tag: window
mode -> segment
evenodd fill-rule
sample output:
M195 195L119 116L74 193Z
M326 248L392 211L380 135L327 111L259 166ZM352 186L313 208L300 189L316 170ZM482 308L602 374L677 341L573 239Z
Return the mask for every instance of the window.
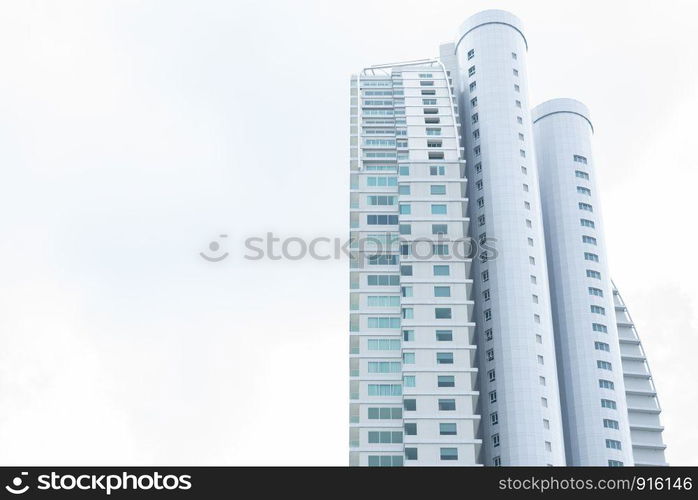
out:
M477 199L477 204L478 208L483 208L484 206L484 199L485 198L481 197Z
M454 411L456 410L456 406L455 399L439 399L438 402L438 409L441 411Z
M432 95L430 96L436 95L436 91L433 89L422 89L421 91L421 95Z
M402 396L402 386L399 384L368 384L368 396Z
M599 262L599 258L597 254L586 252L584 254L585 261L586 260L595 262Z
M426 135L429 136L437 136L441 135L441 128L428 128L430 127L426 128Z
M543 425L544 429L550 429L550 421L547 419L543 419Z
M368 255L368 265L396 265L398 256L396 255Z
M368 443L380 443L397 444L403 442L403 436L402 432L398 431L368 431Z
M368 467L399 467L403 466L403 460L402 456L372 455L368 455Z
M492 435L491 439L492 439L493 448L494 447L498 447L500 444L500 440L498 432L497 434Z
M601 279L601 276L600 272L593 270L586 269L586 276L590 278Z
M474 124L479 122L479 118L478 113L473 113L475 114L471 115L471 123Z
M367 179L367 186L372 187L384 187L388 186L392 187L397 186L397 177L389 177L385 176L377 177L368 176Z
M409 447L410 448L405 448L405 459L408 460L417 460L418 458L418 453L417 448Z
M520 156L525 158L526 156L526 151L524 150L520 150Z
M367 296L367 305L370 307L399 307L400 303L400 297L396 296Z
M604 297L603 290L597 288L591 287L589 287L588 290L589 294L595 296Z
M442 147L442 143L443 144L441 140L436 140L432 139L427 141L427 147L430 148L438 148Z
M428 152L428 159L431 160L444 159L444 153L442 152L430 152L432 151Z
M614 460L608 460L608 466L611 467L621 467L623 466L623 462L622 461Z
M475 166L476 173L478 173L478 174L482 172L482 165L479 161Z
M435 318L438 319L451 319L452 317L452 312L451 308L435 308Z
M595 348L596 350L607 351L605 352L610 352L610 348L609 344L603 342L597 341L594 342Z
M473 150L475 156L480 156L481 152L481 149L479 145L477 146L475 146L475 148Z
M399 234L406 235L410 235L411 233L411 224L399 224Z
M468 61L469 60L473 58L475 54L474 49L470 49L467 54Z
M551 442L547 441L545 441L545 447L546 451L552 451L552 446Z
M453 339L453 334L452 330L436 330L436 340L439 341L452 341Z
M577 186L577 193L589 196L591 196L591 190L585 187L579 186Z
M472 107L476 107L478 103L477 97L475 97L470 100L470 103Z
M445 195L446 193L446 186L444 185L431 185L430 187L430 191L431 195Z
M587 235L583 235L582 238L583 243L591 244L593 245L597 245L597 241L596 238Z
M516 60L517 58L517 54L514 52L512 52L512 59Z
M454 360L453 355L453 353L449 352L437 352L436 355L436 363L439 364L453 364Z
M400 272L401 276L412 276L413 274L413 266L411 265L401 265L400 268Z
M476 71L475 66L471 66L468 70L468 74L469 76L473 76L474 75Z
M519 76L519 73L517 69L513 69L513 75L515 76Z
M538 364L543 365L544 365L544 357L541 355L537 355L537 360Z
M450 275L450 269L448 265L434 265L433 268L433 272L434 276L446 276Z
M591 305L590 308L591 312L595 314L598 314L605 315L605 308L600 306L595 305Z
M368 317L368 328L378 328L382 329L387 328L399 328L400 324L400 318L392 317Z
M608 333L608 331L606 325L601 324L597 323L592 323L592 330L597 332Z
M535 265L535 258L533 256L529 256L529 262L531 265Z
M437 105L437 99L433 98L423 98L422 101L423 105L426 106L432 106Z
M493 457L493 466L501 466L501 458L500 456L497 456Z
M490 391L489 393L489 397L490 403L494 403L497 401L497 397L496 390L494 391Z
M599 387L605 389L614 390L614 382L607 380L603 379L599 379Z
M583 156L579 155L574 155L573 157L574 161L579 163L586 164L587 164L587 158Z
M404 426L404 434L407 435L417 435L417 424L415 423L405 423Z
M575 171L575 176L582 179L589 180L589 175L585 172L578 170Z
M425 124L439 124L440 122L440 117L436 116L436 117L431 116L433 117L425 117L424 120Z
M432 234L438 235L439 234L447 234L448 232L448 225L446 224L433 224L432 227Z
M580 221L581 226L586 227L595 228L595 224L593 221L586 219L581 218Z
M493 340L493 331L490 327L489 329L486 329L485 332L486 340L489 341Z
M492 369L488 371L488 378L489 382L494 382L496 379L496 373L494 369Z
M451 375L440 375L437 379L437 383L438 387L455 387L455 377Z
M450 297L451 295L451 291L450 286L435 286L434 289L434 296L437 297Z
M410 195L411 193L411 186L408 184L404 184L399 186L398 191L400 195Z
M486 270L481 273L482 280L483 282L487 282L489 279L489 272Z
M619 429L619 425L618 421L611 419L603 419L603 424L604 428L614 429L617 430Z
M519 124L523 124L523 118L521 116L517 116L517 123Z
M478 180L476 183L476 187L478 190L482 190L483 188L483 182L482 180Z
M530 275L530 282L533 284L537 284L537 279L535 275Z
M606 444L606 448L612 449L621 450L621 442L617 440L607 439L605 440Z
M416 376L403 376L403 381L404 387L411 387L411 388L416 386Z
M480 134L479 129L477 129L472 132L473 139L478 139L480 138Z
M547 398L543 397L541 399L541 403L542 407L548 407L548 402Z
M433 176L441 176L445 175L445 166L431 166L429 167L430 175Z
M399 276L395 275L367 275L367 281L369 286L399 286Z
M401 287L401 293L402 297L412 297L413 295L413 287L411 286L405 286Z
M542 344L543 343L542 340L542 336L540 334L536 334L536 341L538 344Z
M480 226L486 225L485 224L485 215L481 215L479 216L478 217L478 222Z
M491 290L487 289L482 292L484 302L485 301L489 301L491 297L490 291Z
M492 349L488 349L486 352L486 356L488 361L493 361L494 359L494 350Z
M450 448L440 448L440 459L445 461L449 461L458 460L458 452L457 448L453 448L449 447Z
M517 84L515 84L514 87L515 92L520 92L520 86Z
M543 376L539 376L539 385L544 386L546 386L546 378Z
M368 407L368 418L372 420L375 419L385 420L400 419L402 418L402 409L398 407Z
M612 365L610 362L599 360L597 360L597 367L600 369L608 370L611 371L612 369Z
M526 201L524 201L524 205L525 209L530 210L531 208L531 206L530 202Z
M490 415L491 424L493 425L497 425L498 423L498 413L496 412L492 412Z
M367 344L369 350L400 350L401 348L400 339L368 339Z
M413 319L414 315L414 311L412 307L409 308L405 307L407 308L402 308L402 318L405 319Z
M398 215L381 215L375 214L377 215L367 215L367 225L398 225Z
M410 342L415 340L415 335L414 330L403 330L403 340L407 342Z
M457 435L457 427L456 423L440 423L439 425L440 435Z
M476 82L474 81L470 83L469 88L470 92L473 92L476 88Z
M490 321L492 318L492 314L491 309L486 309L483 314L486 321Z
M420 82L420 86L434 86L434 81L423 80L421 81Z
M447 205L443 204L432 204L431 207L431 214L434 215L443 215L447 214Z
M403 402L403 407L405 411L416 411L416 399L404 399Z
M521 101L519 100L515 100L515 103L516 107L521 108L522 106Z
M405 352L403 352L402 357L403 360L403 364L414 364L415 362L415 353Z

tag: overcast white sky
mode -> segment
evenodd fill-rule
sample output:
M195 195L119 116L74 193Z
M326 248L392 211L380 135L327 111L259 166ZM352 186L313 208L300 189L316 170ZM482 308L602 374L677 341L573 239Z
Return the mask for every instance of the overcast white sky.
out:
M347 261L243 261L242 239L274 230L279 236L345 236L348 230L348 87L350 74L365 65L437 55L439 43L451 40L460 21L485 8L506 8L523 19L528 40L531 102L570 96L588 104L596 130L596 150L612 272L638 326L660 393L670 463L698 465L698 362L698 269L695 209L698 74L694 20L698 10L690 1L364 1L339 2L175 1L14 1L0 4L0 464L346 464L348 452ZM196 255L221 232L231 256L219 264L208 264Z

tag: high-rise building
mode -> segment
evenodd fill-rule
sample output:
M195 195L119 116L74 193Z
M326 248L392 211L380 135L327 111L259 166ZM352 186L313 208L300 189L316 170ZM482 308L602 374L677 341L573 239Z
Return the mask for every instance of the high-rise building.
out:
M504 11L484 11L464 21L453 42L441 46L439 59L367 67L351 79L350 238L350 465L387 466L416 465L636 465L664 464L658 401L645 356L633 326L608 274L590 142L592 129L587 109L575 100L553 100L530 111L526 63L528 47L520 19Z

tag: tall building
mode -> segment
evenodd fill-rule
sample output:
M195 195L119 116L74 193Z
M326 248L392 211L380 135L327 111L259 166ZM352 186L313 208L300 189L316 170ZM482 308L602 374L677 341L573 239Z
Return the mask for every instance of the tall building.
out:
M528 46L520 20L505 11L484 11L463 22L453 42L441 46L439 59L367 67L351 79L350 238L350 465L386 466L433 465L665 465L657 396L643 350L624 304L610 281L604 248L603 231L595 184L589 113L581 103L566 99L552 100L530 111L526 64Z

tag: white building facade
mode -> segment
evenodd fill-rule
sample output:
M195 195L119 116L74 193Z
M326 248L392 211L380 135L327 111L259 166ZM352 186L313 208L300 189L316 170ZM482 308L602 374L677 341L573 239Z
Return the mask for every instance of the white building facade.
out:
M350 398L349 461L352 466L466 465L505 466L530 465L664 465L658 400L645 356L633 326L629 335L625 308L609 280L591 150L591 123L585 106L571 100L554 100L530 110L526 64L528 46L520 19L506 12L494 10L478 13L462 23L453 42L441 46L439 59L368 67L351 79L350 168Z

